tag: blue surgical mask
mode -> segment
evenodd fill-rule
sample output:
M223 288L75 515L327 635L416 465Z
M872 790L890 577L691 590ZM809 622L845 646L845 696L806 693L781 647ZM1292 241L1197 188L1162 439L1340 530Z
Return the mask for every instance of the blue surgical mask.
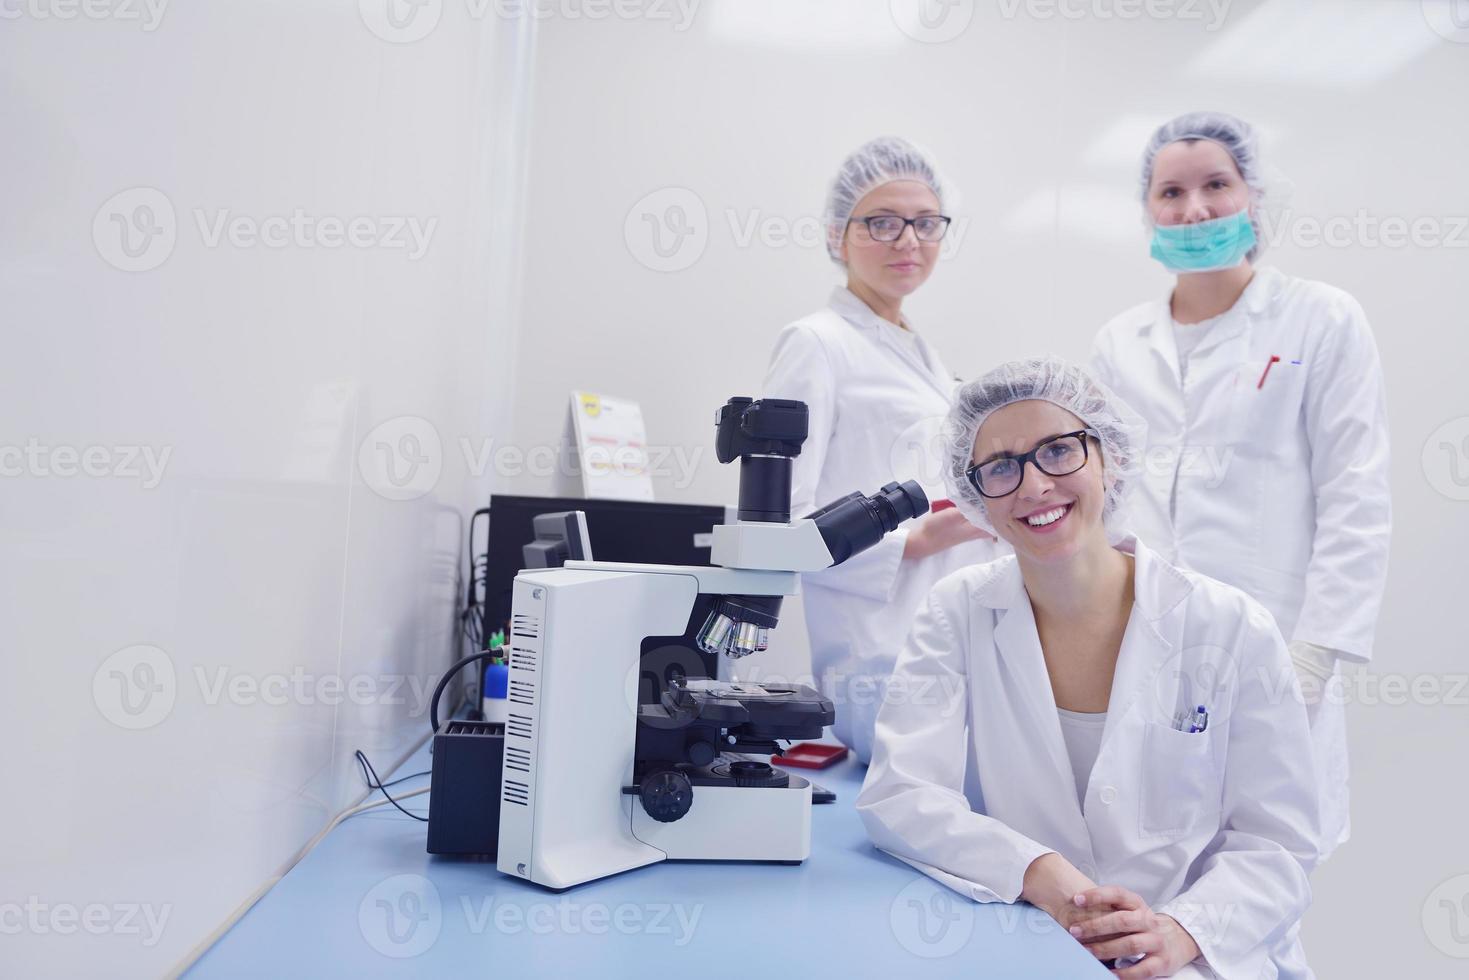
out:
M1193 224L1155 225L1150 254L1172 273L1204 272L1230 268L1238 265L1258 241L1247 208L1234 214Z

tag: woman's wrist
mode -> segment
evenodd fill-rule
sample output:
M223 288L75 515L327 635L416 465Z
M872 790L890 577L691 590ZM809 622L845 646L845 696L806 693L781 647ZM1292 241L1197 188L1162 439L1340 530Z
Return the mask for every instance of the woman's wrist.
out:
M1056 918L1061 910L1072 903L1075 895L1095 885L1058 852L1048 852L1033 860L1025 872L1021 898Z
M1191 962L1201 956L1202 952L1197 943L1188 931L1172 916L1165 913L1159 913L1158 918L1168 920L1169 943L1176 951L1180 966Z
M922 521L916 521L906 532L902 557L906 560L916 560L928 557L930 553L928 540Z

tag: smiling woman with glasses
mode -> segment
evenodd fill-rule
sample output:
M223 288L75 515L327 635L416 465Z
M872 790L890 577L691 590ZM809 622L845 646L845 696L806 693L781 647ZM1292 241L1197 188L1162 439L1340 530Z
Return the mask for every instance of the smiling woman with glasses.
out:
M1123 980L1168 977L1310 977L1295 928L1310 899L1307 876L1319 855L1320 829L1306 710L1288 686L1294 679L1284 641L1264 607L1233 587L1172 565L1127 533L1125 499L1142 476L1146 427L1118 397L1077 367L1046 357L1006 364L960 389L944 427L945 481L958 512L1011 545L1015 555L957 571L936 584L918 613L893 673L893 689L928 694L886 700L877 717L874 755L856 807L876 845L977 902L1029 902L1048 913ZM1228 925L1200 910L1230 909Z
M967 468L965 473L971 485L983 496L991 498L1003 497L1018 489L1023 479L1024 467L1027 461L1049 476L1067 476L1082 468L1088 462L1088 439L1098 439L1096 430L1083 429L1074 432L1048 437L1029 452L1017 455L996 454Z
M800 399L809 407L809 434L793 470L792 514L803 517L821 501L894 480L918 479L935 498L941 491L929 453L957 380L903 311L904 300L924 285L938 263L950 218L944 211L949 194L932 161L905 140L881 137L859 148L844 161L829 193L825 216L828 254L840 269L845 283L833 290L825 308L786 327L777 339L765 382L764 396ZM886 537L876 546L842 565L803 577L803 597L814 675L838 707L833 733L864 762L870 757L873 724L883 688L916 607L933 583L953 569L994 556L991 543L956 511L938 509Z

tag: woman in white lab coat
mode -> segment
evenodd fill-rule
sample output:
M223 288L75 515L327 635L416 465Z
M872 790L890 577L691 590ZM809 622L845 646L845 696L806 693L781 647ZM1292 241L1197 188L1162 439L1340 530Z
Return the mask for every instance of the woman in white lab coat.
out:
M1173 561L1244 589L1269 609L1289 644L1311 721L1327 854L1349 836L1345 713L1337 663L1369 661L1386 575L1390 530L1389 448L1383 377L1371 329L1359 304L1343 290L1253 265L1263 245L1257 234L1262 189L1255 134L1248 124L1221 113L1192 113L1173 120L1157 130L1144 155L1142 193L1153 236L1152 255L1177 277L1167 297L1132 308L1108 323L1097 337L1093 364L1099 376L1144 417L1149 427L1148 463L1136 510L1136 529L1143 540Z
M846 270L846 284L834 289L825 308L787 326L777 339L764 383L765 396L803 400L809 408L809 435L794 463L791 514L797 518L836 498L857 490L868 493L893 480L918 479L930 492L938 483L932 450L956 380L903 313L903 301L931 275L950 219L943 213L945 193L932 161L910 144L897 138L880 138L863 145L845 160L830 190L825 215L829 256ZM836 707L835 735L864 762L870 757L873 724L887 679L916 607L933 583L955 568L993 555L976 541L983 535L954 511L938 509L908 527L898 529L869 550L839 566L803 577L803 602L815 679Z
M1143 427L1119 400L1080 369L1051 358L1006 364L960 389L946 425L946 484L961 513L1010 544L1016 554L958 571L936 585L916 618L877 721L875 752L856 807L877 846L978 902L1027 900L1054 916L1101 961L1119 960L1119 977L1309 977L1294 927L1309 903L1308 873L1316 858L1319 830L1307 721L1284 642L1264 607L1233 587L1179 568L1120 530L1121 501L1139 475Z

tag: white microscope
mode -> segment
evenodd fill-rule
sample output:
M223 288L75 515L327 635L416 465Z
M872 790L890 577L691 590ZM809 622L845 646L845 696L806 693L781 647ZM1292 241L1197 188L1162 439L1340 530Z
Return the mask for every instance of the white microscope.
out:
M792 462L807 435L807 406L796 400L733 398L716 415L719 462L741 461L738 522L714 527L711 567L568 560L563 567L522 571L514 581L497 870L557 890L664 860L700 859L801 862L810 854L811 783L744 754L776 755L780 741L818 738L835 717L832 703L810 688L719 681L718 654L737 659L765 649L783 597L799 593L799 574L832 566L871 546L905 520L926 513L929 503L916 482L890 483L870 497L855 492L793 523L789 513ZM572 554L588 554L584 521L566 523Z

